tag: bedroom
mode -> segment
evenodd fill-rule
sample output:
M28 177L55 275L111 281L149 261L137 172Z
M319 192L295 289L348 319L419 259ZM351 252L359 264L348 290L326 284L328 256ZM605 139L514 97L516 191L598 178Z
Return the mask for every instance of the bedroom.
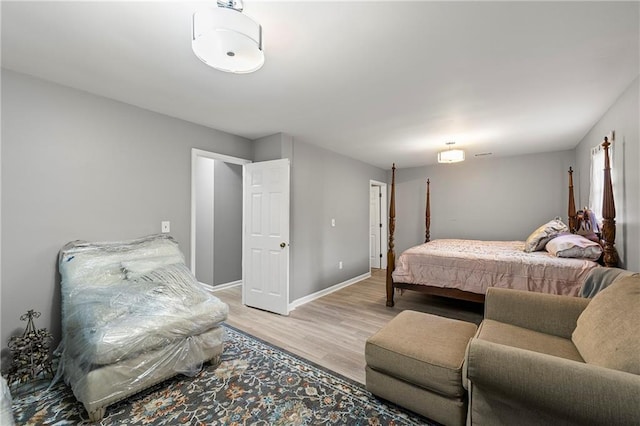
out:
M190 149L196 148L242 158L255 159L263 136L275 135L275 144L292 145L292 239L291 302L368 273L368 230L354 226L368 217L368 180L389 182L388 171L393 160L401 166L399 174L397 249L401 250L418 242L422 232L424 178L429 177L441 192L456 196L434 202L432 237L521 238L550 217L566 214L566 171L571 164L577 172L577 201L582 206L588 198L589 150L613 129L625 149L615 151L614 166L624 165L623 186L615 185L616 198L620 204L618 246L629 270L640 270L640 195L638 169L633 166L640 158L638 127L638 77L637 36L632 54L604 50L601 54L610 61L587 81L596 87L601 80L608 90L596 103L585 94L570 105L588 104L592 109L571 135L547 128L536 136L544 142L544 151L483 158L470 157L465 163L450 166L434 165L436 153L447 142L437 137L424 152L411 151L411 143L404 144L405 156L386 155L380 163L354 159L376 149L359 146L342 155L336 142L351 139L357 130L344 127L349 115L337 116L305 104L294 117L302 121L337 124L333 134L320 132L319 140L328 144L324 148L297 136L286 127L273 127L256 137L244 137L194 123L177 112L172 118L166 110L132 106L125 96L130 84L162 86L167 75L130 83L124 78L123 86L110 86L107 77L130 71L125 65L133 57L118 56L113 66L96 70L105 83L96 94L81 85L88 67L66 70L62 66L68 58L62 45L55 51L62 56L46 63L51 76L39 78L37 69L20 67L20 45L8 50L5 21L11 11L3 1L2 146L2 349L9 337L23 326L17 317L31 307L43 313L39 323L60 336L60 317L56 255L61 246L72 239L111 240L130 238L158 232L161 221L170 220L173 235L189 258L190 201L189 197ZM279 91L296 91L324 78L318 63L299 64L304 78L292 79L289 86L276 86L261 106L263 110L277 107ZM344 102L355 111L366 108L373 114L366 123L355 121L356 127L372 123L401 103L392 92L387 109L374 99L381 94L370 87L371 96ZM524 117L527 130L538 126L536 118L552 106L553 115L570 114L560 107L564 92L548 94L543 107ZM352 75L333 61L327 75ZM135 62L152 77L160 64ZM225 75L221 93L233 92L235 81ZM209 76L216 72L194 61L189 65ZM242 120L263 124L259 110ZM550 65L539 58L533 68L538 74ZM268 19L268 1L254 17ZM193 56L187 43L180 57L189 62ZM456 96L465 94L458 82L449 89ZM314 88L305 94L322 99L322 89ZM430 93L422 93L411 102L430 99ZM399 118L395 128L413 125ZM348 89L343 82L328 93ZM374 124L364 138L380 131ZM431 164L411 163L422 156ZM392 146L402 129L385 143ZM73 88L67 78L76 79L80 88ZM259 6L247 1L247 13ZM330 229L330 218L336 218L337 229ZM484 64L486 72L492 72L494 64ZM171 104L169 97L160 100L161 105ZM499 110L502 114L512 107L510 103ZM368 67L360 63L354 74ZM214 112L223 113L225 103ZM510 62L507 54L501 68ZM260 78L260 72L245 77ZM195 99L204 97L195 89ZM477 191L487 185L492 191ZM638 29L637 14L632 28ZM572 77L563 73L565 83ZM244 111L232 110L241 117ZM25 15L35 12L27 7ZM111 100L109 94L122 96ZM405 95L412 87L403 87Z

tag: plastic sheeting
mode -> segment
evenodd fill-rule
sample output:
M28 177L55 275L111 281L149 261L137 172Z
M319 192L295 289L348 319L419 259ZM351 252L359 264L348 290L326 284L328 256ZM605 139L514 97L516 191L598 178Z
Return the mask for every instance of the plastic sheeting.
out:
M184 258L176 242L168 235L155 235L137 240L108 243L73 242L66 245L60 252L59 268L62 279L62 341L57 351L62 355L58 376L62 374L78 399L83 402L89 411L116 401L178 373L193 375L200 371L203 361L220 356L224 332L219 325L227 318L228 306L203 288L185 265Z
M6 426L10 426L15 425L12 412L12 400L10 390L4 377L0 377L0 424Z

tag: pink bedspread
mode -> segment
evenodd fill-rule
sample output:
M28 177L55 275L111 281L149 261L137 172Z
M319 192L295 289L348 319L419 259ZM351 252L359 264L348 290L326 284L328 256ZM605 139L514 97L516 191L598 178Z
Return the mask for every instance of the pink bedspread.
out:
M577 296L588 272L598 264L590 260L558 258L545 251L527 253L523 251L524 241L483 241L473 240L443 239L429 242L406 250L397 260L393 278L394 282L429 285L434 287L453 288L475 293L485 294L488 287L502 287L554 294Z

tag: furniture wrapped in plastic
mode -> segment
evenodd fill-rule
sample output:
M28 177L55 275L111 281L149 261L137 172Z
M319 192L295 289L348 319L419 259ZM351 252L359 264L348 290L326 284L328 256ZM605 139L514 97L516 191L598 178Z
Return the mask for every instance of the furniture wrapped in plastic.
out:
M103 417L107 406L175 375L179 373L192 376L200 371L204 362L218 363L222 352L224 333L221 323L227 319L228 306L203 288L185 265L184 257L175 241L167 235L155 235L135 240L103 243L71 242L61 249L59 258L62 298L62 341L57 351L61 356L57 377L63 376L79 401L83 403L93 422Z
M7 426L11 426L15 424L12 412L12 400L10 390L4 377L0 376L0 424Z

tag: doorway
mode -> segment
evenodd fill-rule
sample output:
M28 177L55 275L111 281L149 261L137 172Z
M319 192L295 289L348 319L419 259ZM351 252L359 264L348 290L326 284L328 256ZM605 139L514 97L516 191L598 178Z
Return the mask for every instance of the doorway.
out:
M191 207L191 269L199 282L220 289L242 284L242 166L252 161L196 149L192 149L192 169L191 184L192 188Z
M200 150L192 148L191 197L191 269L198 281L217 290L238 285L243 287L243 304L285 315L289 313L289 227L290 165L288 159L256 162ZM272 240L277 240L275 247Z
M385 254L387 250L387 213L386 209L387 203L387 183L370 180L369 190L370 217L369 222L369 246L370 268L377 269L386 269L387 263Z

